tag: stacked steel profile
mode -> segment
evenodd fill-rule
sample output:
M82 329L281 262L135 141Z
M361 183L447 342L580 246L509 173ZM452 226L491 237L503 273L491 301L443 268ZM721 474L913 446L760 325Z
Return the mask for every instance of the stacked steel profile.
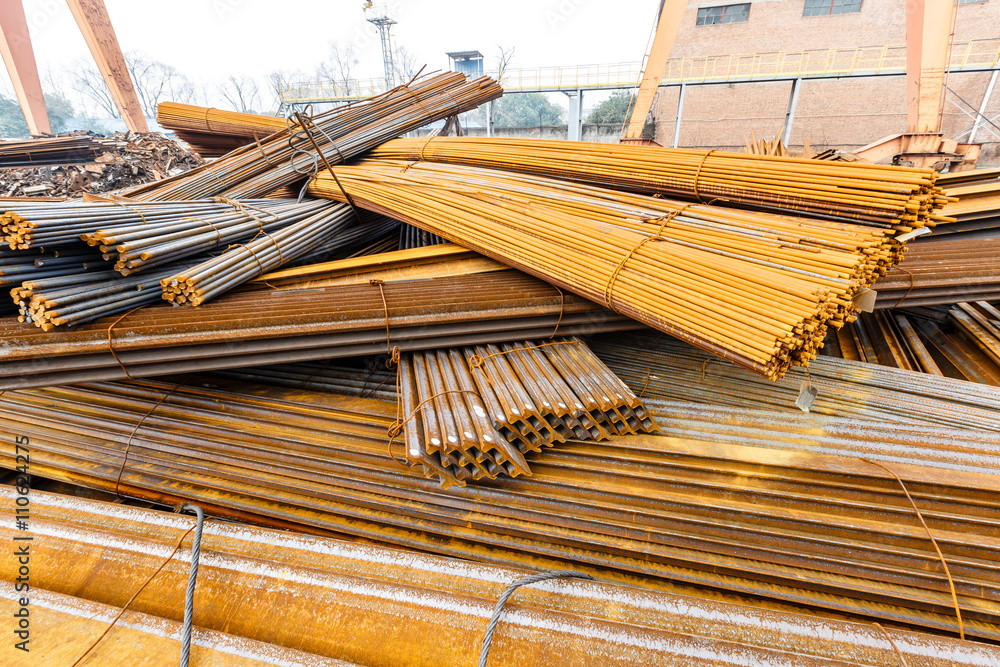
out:
M446 486L505 475L531 474L524 455L568 440L605 440L614 435L654 431L656 427L639 400L578 338L552 341L529 341L405 354L399 361L400 404L406 418L400 426L405 438L407 459L424 467L428 476L437 475Z
M192 664L248 666L261 664L462 667L475 663L494 604L507 584L532 573L521 568L471 562L383 547L208 520L202 537L199 573L194 599L195 621ZM580 579L557 579L519 588L506 605L492 638L489 666L592 664L597 655L604 664L686 666L696 657L699 665L803 664L881 667L902 659L914 667L978 667L1000 661L1000 648L902 629L798 614L778 608L764 608ZM175 654L190 552L192 518L39 492L32 495L32 606L40 610L36 623L42 624L31 652L47 664L71 664L92 646L115 614L155 571L163 567L125 616L94 645L85 664L123 663ZM14 491L0 489L0 505L14 517ZM1 576L13 582L13 559L6 559ZM73 622L75 631L56 630L56 621ZM2 525L5 538L16 536L10 519ZM15 607L9 596L1 602L6 609ZM315 613L320 600L325 613ZM172 546L183 545L169 558Z
M929 465L919 458L875 464L876 458L786 451L645 435L618 437L606 443L567 442L531 460L532 476L504 477L446 489L386 456L386 429L394 422L395 404L288 389L207 383L194 378L185 381L106 384L7 392L0 396L0 430L30 438L32 473L172 505L181 500L205 504L214 514L311 527L462 558L543 569L575 568L609 581L640 583L647 588L689 593L733 599L746 595L775 603L1000 641L1000 547L994 537L1000 525L999 487L993 461L941 449ZM15 439L3 437L0 452L14 459ZM928 534L929 529L942 553L947 572Z

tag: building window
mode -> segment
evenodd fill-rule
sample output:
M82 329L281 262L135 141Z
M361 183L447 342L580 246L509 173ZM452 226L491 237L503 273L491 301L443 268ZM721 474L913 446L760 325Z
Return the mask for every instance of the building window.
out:
M986 2L986 0L959 0L959 4L963 4L980 3Z
M852 13L860 12L862 0L805 0L803 15L804 17L815 16L823 16Z
M744 3L722 6L698 8L697 21L696 25L700 26L742 22L747 22L750 9L750 3Z

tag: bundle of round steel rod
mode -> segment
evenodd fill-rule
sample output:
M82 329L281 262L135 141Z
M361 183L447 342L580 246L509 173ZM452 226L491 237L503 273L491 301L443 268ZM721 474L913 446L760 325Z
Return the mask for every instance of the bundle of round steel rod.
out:
M328 164L338 164L379 144L434 121L475 108L502 95L502 88L489 76L468 80L464 74L448 72L423 77L378 96L340 107L311 118L298 114L289 119L289 127L263 140L241 148L211 163L172 178L126 190L121 194L141 200L191 200L223 195L238 199L260 197L277 188L294 182Z
M446 240L434 234L422 230L416 227L403 223L400 228L399 249L403 250L442 244L447 242Z
M332 241L357 220L349 205L342 204L324 208L304 219L271 232L263 231L253 238L217 256L182 271L175 271L161 278L162 298L173 303L199 306L205 302L273 269L278 268Z
M19 312L18 321L31 323L45 331L50 331L59 326L77 325L126 312L141 306L158 302L162 294L160 281L178 271L177 266L126 278L112 271L77 273L56 277L26 280L10 291Z
M436 137L429 139L400 139L382 144L371 152L372 157L394 160L426 161L496 168L568 179L592 184L704 202L718 202L835 220L859 222L907 231L949 220L935 212L949 200L935 183L936 171L883 165L826 162L807 159L631 145L504 138Z
M80 247L43 251L39 250L29 251L0 250L0 289L9 288L26 280L32 280L77 274L90 271L107 269L107 265L100 254L87 249L81 243Z
M270 387L244 387L239 395L213 378L212 389L193 382L145 382L9 391L0 396L0 453L14 465L16 435L30 439L32 474L170 504L183 500L204 504L211 513L306 525L374 541L481 561L551 569L570 567L606 580L704 596L740 596L959 635L956 598L965 636L1000 641L1000 543L1000 481L995 473L922 465L919 459L882 466L859 458L644 435L617 437L606 443L566 443L531 457L532 476L504 477L446 489L388 457L386 429L395 421L394 404ZM968 459L957 453L953 458L968 468Z
M908 245L907 261L881 278L875 286L878 292L875 308L900 308L971 301L1000 299L1000 242L1000 238L969 238L963 234L937 238L933 236Z
M822 356L817 358L807 371L797 369L780 381L772 383L675 340L636 334L634 341L626 343L619 337L596 337L588 344L613 372L635 391L642 392L643 399L685 400L714 405L799 411L796 401L806 386L819 392L809 411L824 415L869 418L895 424L942 426L960 429L1000 431L1000 388L917 372Z
M243 146L265 138L274 133L287 128L285 118L215 109L172 102L163 102L157 105L156 123L167 129L174 131L178 138L189 144L196 152L205 157L218 157Z
M400 403L404 419L401 426L409 461L422 465L428 477L437 476L444 487L502 475L532 474L524 455L569 440L604 440L614 435L656 431L656 426L639 400L577 337L552 341L528 341L404 354L399 362Z
M225 653L237 638L248 638L244 660L263 652L262 644L289 661L297 657L289 645L320 661L280 663L300 665L328 665L319 656L377 667L406 663L415 667L463 667L475 663L493 606L508 584L538 571L473 562L317 536L309 536L209 519L204 526L195 606L199 618L193 644L208 660L208 648ZM645 590L598 581L558 578L517 589L494 633L488 665L590 665L598 655L604 664L678 666L691 664L725 666L806 664L881 667L901 658L914 667L982 666L1000 660L1000 650L993 646L902 629L794 613L783 610ZM136 598L129 614L98 643L92 660L121 656L114 647L151 643L140 634L154 618L164 626L179 619L190 554L190 517L38 492L32 494L31 550L38 555L31 582L41 588L38 607L65 614L108 606L117 608L160 567L174 544L182 545L150 585L150 592ZM70 658L50 664L68 664L90 643L74 641L75 654L62 647L68 631L52 627L54 634L38 637ZM0 505L14 516L14 490L0 490ZM91 642L110 621L106 610L96 616ZM246 611L269 606L281 610L283 622L273 623L273 614ZM315 614L315 605L320 599L329 613ZM3 526L8 538L14 535L12 526Z
M310 265L329 261L335 257L345 253L351 254L361 248L368 246L372 239L384 240L389 237L394 235L401 223L385 216L364 212L360 222L344 230L338 235L308 251L289 264L289 266L297 266ZM262 283L269 282L262 276Z
M321 216L334 216L342 209L351 210L345 205L330 205L326 202L312 200L301 203L287 200L256 200L252 202L231 202L221 211L207 214L185 213L183 203L173 203L174 215L132 225L92 227L91 231L79 237L89 245L99 247L109 260L117 256L114 268L124 276L202 253L231 243L237 243L261 235L275 235L276 231Z
M401 352L454 346L549 337L556 329L565 336L641 328L635 322L573 295L561 295L546 283L509 269L485 274L387 282L381 288L368 284L309 289L231 292L198 309L172 307L156 296L161 305L142 308L124 317L108 317L89 324L43 332L29 324L0 319L0 389L157 375L382 353L398 345Z
M821 347L828 323L838 327L854 316L854 299L899 259L902 245L893 239L893 230L677 202L528 175L455 165L364 161L359 164L334 167L335 176L323 171L309 187L313 194L343 201L348 195L357 205L398 218L531 274L774 379L782 376L791 366L807 364Z
M10 245L11 249L45 248L79 244L81 236L102 228L168 225L183 221L191 228L207 229L214 239L215 233L208 223L198 225L195 221L199 217L233 214L233 206L212 200L177 203L110 202L100 203L82 203L78 202L21 204L0 214L0 241ZM246 202L248 206L274 207L282 203L271 200ZM251 219L245 213L238 216L244 220Z

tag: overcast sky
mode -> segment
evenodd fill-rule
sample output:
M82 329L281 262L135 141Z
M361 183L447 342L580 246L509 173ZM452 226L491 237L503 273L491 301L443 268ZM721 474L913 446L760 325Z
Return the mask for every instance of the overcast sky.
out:
M151 58L170 64L195 81L210 87L230 74L260 76L276 69L313 71L328 56L330 40L353 45L360 60L357 77L376 77L382 74L381 47L373 26L365 22L362 0L120 0L105 0L123 51L140 50ZM499 44L516 49L512 68L635 61L642 58L659 0L507 0L501 2L426 0L397 0L393 4L398 23L394 28L396 44L404 47L432 70L447 67L445 52L476 49L487 55L487 68L491 67ZM39 70L67 68L90 54L64 0L23 0Z

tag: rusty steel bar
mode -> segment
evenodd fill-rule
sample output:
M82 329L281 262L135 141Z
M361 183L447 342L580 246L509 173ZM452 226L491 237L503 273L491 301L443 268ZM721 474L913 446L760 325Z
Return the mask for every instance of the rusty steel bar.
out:
M30 437L32 469L36 474L163 502L194 501L214 511L252 513L373 540L463 557L512 564L543 563L560 570L568 563L585 572L653 587L694 592L702 587L794 605L957 634L955 611L940 561L897 480L879 466L858 457L787 451L646 435L621 437L605 443L568 442L531 461L532 475L443 488L389 458L385 430L394 422L394 404L275 387L211 388L163 383L140 383L7 392L0 397L1 451L13 462L14 435ZM1000 483L996 475L919 463L889 464L905 483L948 562L968 636L1000 640Z
M318 656L351 660L368 665L467 665L474 657L493 604L506 584L529 573L524 570L209 520L203 533L195 642L215 635L224 651L238 637L253 638L248 648L280 656L289 644ZM496 635L489 665L592 664L594 654L610 665L683 665L696 656L701 664L836 665L885 665L900 654L913 666L990 665L1000 654L996 647L888 627L884 632L872 625L644 590L610 583L554 580L519 589L506 607ZM89 626L100 630L110 605L121 605L159 564L190 525L190 519L159 512L37 492L33 493L31 534L37 562L32 581L60 592L42 591L40 606L71 605L71 610L93 610L97 618ZM97 647L107 649L135 636L135 626L172 628L179 615L189 549L183 546L123 620ZM0 506L14 508L13 490L0 488ZM0 532L11 533L11 520L4 520ZM61 593L72 589L75 599Z

